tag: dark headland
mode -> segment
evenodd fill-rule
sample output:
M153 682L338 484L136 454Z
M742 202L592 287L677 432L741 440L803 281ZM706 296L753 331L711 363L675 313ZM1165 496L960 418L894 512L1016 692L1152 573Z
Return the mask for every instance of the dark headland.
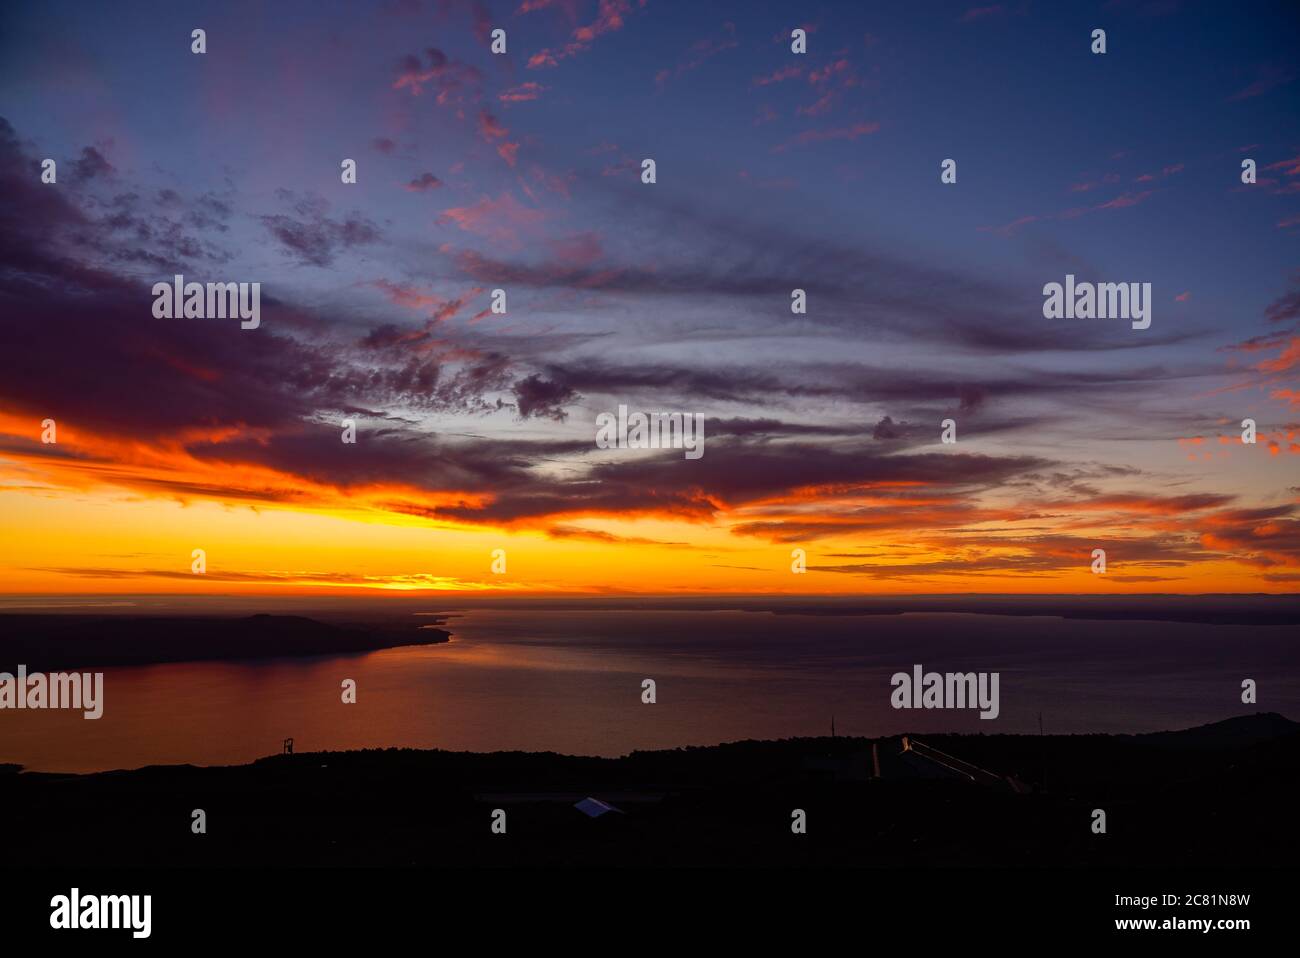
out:
M0 614L0 663L27 665L29 672L203 660L228 660L360 653L395 647L447 642L451 634L445 630L408 622L352 626L329 624L298 615L205 616L45 614Z
M323 866L353 865L468 866L693 866L738 865L854 866L1293 866L1300 844L1300 724L1263 712L1182 731L1142 735L926 735L919 737L790 739L646 752L608 759L517 752L485 754L397 749L279 755L233 767L172 766L85 775L26 773L0 766L0 817L21 824L6 837L6 860L26 865ZM593 820L572 807L588 795L620 809ZM191 834L191 813L198 807L207 812L207 835ZM507 812L507 836L491 834L492 809ZM807 834L791 833L792 810L805 810ZM1093 833L1094 808L1106 813L1106 834Z

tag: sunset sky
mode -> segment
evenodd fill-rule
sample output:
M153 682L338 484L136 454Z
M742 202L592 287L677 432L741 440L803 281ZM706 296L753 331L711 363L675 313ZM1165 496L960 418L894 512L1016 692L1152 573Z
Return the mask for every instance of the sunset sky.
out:
M659 0L391 0L365 16L346 3L7 3L0 17L0 591L7 593L308 593L417 588L509 593L1296 592L1300 582L1300 17L1294 5L1133 2L961 4L682 3ZM1152 283L1152 324L1043 318L1043 285L1077 280ZM596 416L618 408L704 415L705 454L596 448ZM178 274L197 282L261 282L261 323L153 317L151 287ZM494 27L507 30L508 54L488 52ZM507 315L489 312L491 289L507 290ZM807 29L808 54L790 52L792 28ZM1090 31L1106 28L1108 53L1090 53ZM793 288L807 290L808 315L790 312ZM957 184L939 182L943 159L958 161ZM1092 549L1107 550L1107 574L1091 574ZM1258 183L1241 184L1242 159L1257 161ZM207 53L190 53L193 28L207 30ZM339 182L344 158L357 161L358 183ZM41 183L43 158L57 160L57 184ZM207 574L190 572L192 549L206 550ZM1258 422L1258 443L1240 442L1245 417ZM642 159L657 161L657 183L641 183ZM807 574L791 573L793 549L806 550ZM939 443L946 418L957 422L957 443ZM345 418L357 421L357 443L340 441ZM56 421L57 444L41 442L44 419ZM494 549L506 550L506 573L491 571Z

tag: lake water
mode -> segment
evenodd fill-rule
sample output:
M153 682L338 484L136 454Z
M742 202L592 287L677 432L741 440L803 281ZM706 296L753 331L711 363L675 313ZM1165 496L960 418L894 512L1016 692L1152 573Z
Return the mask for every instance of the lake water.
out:
M1215 625L944 613L854 616L782 615L740 610L467 610L448 619L451 643L350 656L249 662L187 663L105 670L104 717L88 722L77 712L7 710L0 714L0 760L39 770L87 771L161 764L233 765L280 751L282 739L293 736L297 752L395 746L484 751L513 749L613 756L635 750L829 734L833 715L838 734L872 736L910 731L1038 732L1039 713L1048 733L1137 732L1187 727L1260 710L1300 718L1300 661L1293 626ZM1001 716L982 722L975 711L892 709L890 675L919 663L928 671L999 671ZM1241 704L1241 682L1248 677L1258 682L1258 705ZM342 680L357 681L357 704L341 703ZM644 678L657 683L657 704L641 703Z

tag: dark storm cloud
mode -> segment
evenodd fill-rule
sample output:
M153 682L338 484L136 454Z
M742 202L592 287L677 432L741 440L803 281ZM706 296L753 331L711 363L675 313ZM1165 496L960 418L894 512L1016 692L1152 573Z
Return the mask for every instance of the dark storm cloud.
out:
M100 151L93 147L84 147L78 159L72 165L73 172L79 179L86 180L109 176L115 172L115 168Z
M563 406L576 400L578 396L571 388L546 380L534 374L517 382L514 386L520 417L526 419L531 417L548 418L560 421L566 418Z
M317 195L297 196L290 191L280 190L280 198L293 203L291 213L263 215L258 218L268 231L293 258L304 264L325 267L332 263L336 254L342 251L379 242L381 238L379 228L366 217L354 212L337 219L328 216L329 203Z

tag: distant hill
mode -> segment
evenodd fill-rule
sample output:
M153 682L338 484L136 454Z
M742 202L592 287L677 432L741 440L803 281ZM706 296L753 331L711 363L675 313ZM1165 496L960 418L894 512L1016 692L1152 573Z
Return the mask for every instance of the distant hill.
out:
M1242 747L1270 741L1300 732L1300 723L1292 721L1277 713L1270 712L1236 717L1184 730L1157 732L1125 737L1136 739L1142 743L1177 748L1223 748Z
M360 628L331 625L301 616L259 614L247 617L197 617L59 614L0 614L0 670L12 671L20 662L31 672L184 661L245 659L357 653L401 646L447 642L451 633L441 629L402 624Z
M1019 616L1048 616L1066 619L1180 622L1205 624L1275 626L1300 624L1300 596L1291 594L1197 595L984 595L820 597L813 601L798 597L750 600L738 606L746 610L781 615L858 616L937 612Z

